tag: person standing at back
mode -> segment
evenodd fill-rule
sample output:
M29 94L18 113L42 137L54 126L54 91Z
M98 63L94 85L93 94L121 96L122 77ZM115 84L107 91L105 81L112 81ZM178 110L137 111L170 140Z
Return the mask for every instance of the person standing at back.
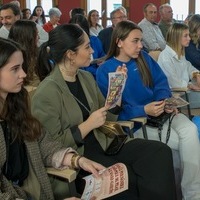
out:
M37 23L37 24L42 26L43 25L47 22L46 21L44 10L42 6L39 5L35 6L35 7L31 15L30 19Z
M118 23L121 21L126 20L127 20L127 13L125 13L125 9L121 8L123 7L118 7L120 8L117 8L110 13L111 23L112 21L112 26L105 28L104 29L100 31L98 36L102 43L104 52L107 53L109 49L111 40L111 38L113 30L117 24Z
M143 44L145 48L149 51L155 51L157 50L162 51L165 47L166 43L161 31L157 23L156 24L157 14L157 8L153 3L149 3L145 5L144 5L143 9L144 19L138 23L139 27L142 29L143 35Z
M103 30L103 26L99 24L99 12L96 10L91 10L88 14L88 20L90 31L90 35L93 36L91 35L95 36L99 36L98 35L101 30Z
M158 24L159 27L162 33L164 38L166 39L166 35L169 28L175 21L173 18L173 11L171 6L167 3L166 4L162 4L159 8L160 20Z

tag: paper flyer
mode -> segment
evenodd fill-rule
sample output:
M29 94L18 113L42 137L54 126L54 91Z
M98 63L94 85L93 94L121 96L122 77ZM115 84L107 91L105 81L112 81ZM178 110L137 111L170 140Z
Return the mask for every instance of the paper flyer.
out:
M124 191L128 189L128 174L126 166L122 163L117 163L104 170L100 172L100 178L96 178L92 175L91 175L84 177L84 178L86 182L85 189L81 198L81 200L97 200L104 199Z
M125 86L126 81L126 77L124 73L120 72L112 72L114 73L109 73L109 84L108 91L105 104L106 107L110 107L108 108L110 109L116 106L119 101L121 101L122 94Z

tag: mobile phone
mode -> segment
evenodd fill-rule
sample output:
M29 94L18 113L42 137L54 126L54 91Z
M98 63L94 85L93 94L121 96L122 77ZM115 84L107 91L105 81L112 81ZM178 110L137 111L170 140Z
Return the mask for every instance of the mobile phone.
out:
M128 135L124 135L126 134L122 135L116 135L115 137L107 149L106 148L105 154L108 155L114 155L118 153L123 146L126 141L128 137Z

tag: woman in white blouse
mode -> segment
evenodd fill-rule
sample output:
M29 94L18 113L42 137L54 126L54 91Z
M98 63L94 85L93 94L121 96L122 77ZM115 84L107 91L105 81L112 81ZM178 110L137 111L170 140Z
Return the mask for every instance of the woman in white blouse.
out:
M99 32L103 29L103 26L99 24L99 12L96 10L91 10L88 14L88 21L90 29L90 35L97 36L98 36Z
M194 68L190 62L186 60L185 55L185 47L187 47L188 46L190 41L189 30L188 26L186 24L178 23L174 23L170 28L167 33L166 40L167 44L165 49L161 52L158 59L158 63L163 70L166 75L167 76L170 87L175 88L183 88L187 87L191 90L189 94L189 99L191 108L199 108L200 106L200 75L198 70L195 67Z

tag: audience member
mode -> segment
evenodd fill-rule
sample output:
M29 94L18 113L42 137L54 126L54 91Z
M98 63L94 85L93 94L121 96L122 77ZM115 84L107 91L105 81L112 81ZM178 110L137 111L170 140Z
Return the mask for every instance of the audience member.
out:
M70 10L69 14L70 20L74 15L79 14L80 14L86 17L87 15L85 10L81 8L74 8ZM70 21L69 22L70 24Z
M18 0L14 0L10 2L10 3L14 4L20 8L20 2Z
M0 37L4 38L8 38L9 31L14 22L20 19L20 11L19 7L14 4L10 3L9 4L5 4L0 7L0 13L1 21L3 25L0 30Z
M127 69L127 78L122 97L122 105L118 120L129 120L133 118L145 116L145 117L152 116L156 117L162 114L164 111L168 113L177 112L176 108L172 108L165 106L165 99L171 97L171 92L167 82L167 78L159 66L148 54L141 50L142 48L142 32L141 28L132 22L128 21L125 21L118 23L113 33L110 49L107 55L107 60L97 69L97 82L105 97L108 89L108 72L114 72L118 66L126 65ZM182 180L181 184L182 188L183 199L200 199L200 146L197 131L197 127L183 114L179 113L172 118L171 124L170 135L167 136L168 122L165 122L159 139L158 129L154 127L146 126L149 140L160 140L164 143L168 141L168 145L173 149L178 150L180 155L182 175ZM143 132L141 128L134 133L135 138L139 137L143 138ZM150 200L155 198L146 198Z
M171 6L167 3L166 4L162 4L159 8L160 17L160 21L159 21L158 25L162 33L164 38L166 38L166 34L169 28L175 21L173 18L173 11Z
M190 37L191 39L188 47L185 48L185 55L187 60L191 62L191 63L196 69L200 70L200 15L198 14L194 14L190 19L188 24L189 28Z
M156 24L157 14L157 7L152 3L147 3L149 4L145 4L143 8L144 19L138 24L142 30L143 34L143 44L145 48L149 51L155 51L157 50L162 51L165 47L166 43L161 31L157 23Z
M26 8L22 10L22 19L30 19L31 14L31 10L28 8Z
M36 76L35 71L36 64L38 52L38 48L37 45L39 37L36 25L36 23L30 20L17 20L12 26L10 30L8 38L13 40L19 43L23 48L26 52L27 65L26 71L25 69L27 75L25 79L24 77L24 85L28 85L32 86L37 87L39 83L39 78Z
M71 148L67 148L57 141L52 140L52 139L41 126L38 120L37 120L31 115L31 111L29 105L28 93L23 87L23 81L26 75L23 69L26 64L26 56L20 45L10 40L0 38L0 119L0 177L0 195L1 199L46 199L53 200L54 198L51 186L45 167L52 167L61 169L69 167L73 167L72 162L72 157L76 159L76 167L80 167L86 171L93 173L96 177L99 171L105 168L101 165L78 155L76 151Z
M184 22L187 26L189 21L189 20L193 15L194 14L190 14L185 18Z
M90 35L97 36L98 36L99 33L102 29L103 31L103 26L99 24L99 12L96 10L91 10L88 14L88 20L90 31Z
M36 6L35 7L31 15L30 19L37 23L39 25L43 26L46 22L46 20L44 10L42 6L38 5Z
M105 56L105 54L103 50L102 44L99 38L95 36L91 36L89 32L89 24L87 20L84 16L80 14L76 14L71 20L71 23L78 24L87 34L90 40L90 45L93 50L93 52L91 56L92 57L91 62L89 66L81 68L83 69L90 72L94 77L96 80L96 71L101 61L102 60L98 58L101 58Z
M174 175L170 148L160 142L129 138L118 153L114 155L106 155L105 151L113 139L104 134L99 128L104 124L106 119L112 121L116 119L119 108L118 106L109 111L105 106L105 100L99 90L91 74L78 68L89 65L91 56L93 51L89 44L90 42L87 35L79 26L72 24L59 25L49 33L49 41L42 46L39 56L40 64L37 69L42 79L45 78L38 87L32 99L32 112L55 139L61 141L65 147L72 146L80 153L101 163L107 167L115 163L121 162L126 164L129 175L129 189L109 199L127 199L142 198L140 199L170 200L175 199L175 194ZM79 182L79 178L87 175L83 170L79 170L77 179ZM126 74L126 67L119 67L116 70ZM84 184L82 179L77 187L80 191ZM54 61L54 65L50 64L49 60ZM45 50L49 48L49 53ZM66 38L62 41L60 38ZM132 156L129 155L132 151Z
M169 29L166 39L167 43L166 47L160 54L158 59L158 63L163 70L166 75L167 76L170 87L175 88L180 88L184 87L187 88L187 87L193 91L188 92L189 97L190 107L193 108L199 108L200 106L200 91L200 80L199 71L194 67L192 65L189 61L186 60L185 55L185 47L189 46L190 38L189 33L189 29L187 25L183 23L174 23ZM189 81L191 80L192 82Z
M5 4L0 7L0 18L1 16L3 26L0 29L0 37L7 39L8 37L11 26L18 20L20 19L20 15L21 13L19 7L13 4L9 3L10 4ZM39 47L44 41L45 43L48 39L48 33L39 25L37 25L38 32L39 36L39 40L38 45ZM9 18L6 16L10 16Z
M43 25L44 30L47 32L49 32L53 29L58 25L60 25L59 21L62 14L60 10L58 8L54 7L50 9L49 12L49 16L50 20L46 23Z
M110 13L111 23L112 21L112 26L105 28L104 29L100 31L98 36L102 42L104 52L107 53L109 49L110 45L110 44L112 33L115 27L120 21L127 20L127 16L124 10L126 10L121 8L123 7L118 7L120 8L117 8Z

